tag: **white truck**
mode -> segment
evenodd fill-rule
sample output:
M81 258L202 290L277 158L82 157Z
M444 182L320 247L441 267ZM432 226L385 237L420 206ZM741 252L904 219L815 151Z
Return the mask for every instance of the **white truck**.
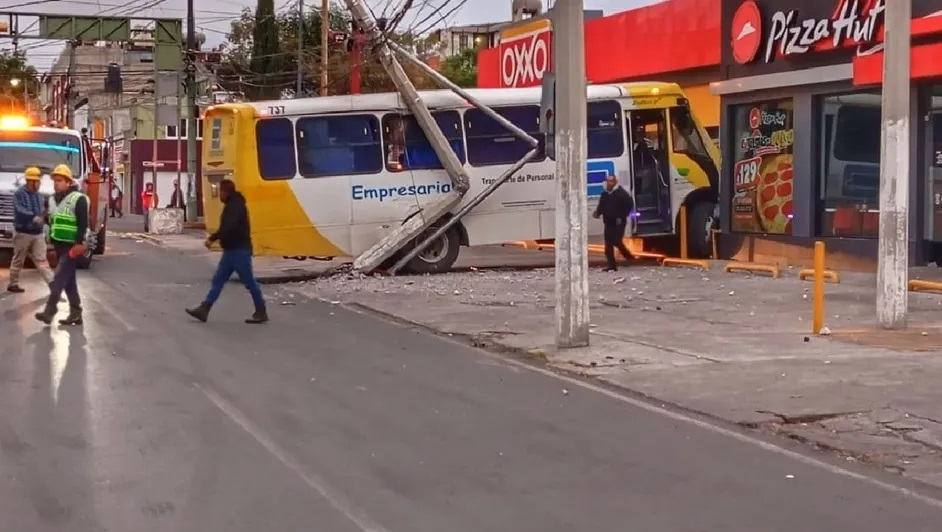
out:
M0 252L12 253L14 202L14 191L24 183L24 170L29 167L39 167L43 174L40 190L48 207L54 207L52 196L54 190L50 173L58 164L65 164L70 167L83 192L89 196L90 209L87 239L88 251L79 264L81 268L89 268L93 255L104 253L105 245L108 198L108 187L104 185L100 166L94 155L90 141L85 133L70 129L30 125L26 119L18 116L0 116ZM54 255L50 253L50 264L55 265Z

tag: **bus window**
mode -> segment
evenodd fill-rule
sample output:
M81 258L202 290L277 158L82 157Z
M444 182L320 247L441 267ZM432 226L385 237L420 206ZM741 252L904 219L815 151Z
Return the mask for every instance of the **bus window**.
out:
M695 157L702 157L709 158L710 155L704 143L692 118L688 107L673 107L670 111L672 143L674 152Z
M383 156L378 119L372 115L346 115L338 116L303 117L296 120L299 172L304 178L311 178L379 173L383 167Z
M292 179L296 173L293 126L290 120L285 118L259 120L256 125L256 138L258 162L261 177L266 180L281 180Z
M834 139L833 148L834 157L841 161L858 163L879 164L881 151L881 142L882 118L880 106L868 106L844 105L838 108L836 122L837 134Z
M587 133L588 159L611 158L620 157L624 152L624 133L622 128L621 107L617 101L609 100L605 101L589 102L587 109Z
M389 171L442 169L443 167L426 136L413 116L393 113L383 116L383 128L385 143L386 164ZM444 111L431 113L448 140L451 147L461 162L465 163L463 140L460 118L457 111Z
M531 150L530 145L518 138L503 126L478 109L473 108L466 111L464 123L466 131L468 148L467 158L472 166L481 166L512 164L523 158ZM545 159L544 151L545 137L539 130L539 120L540 110L539 106L514 106L510 107L498 107L493 109L539 141L539 152L531 162L538 162Z

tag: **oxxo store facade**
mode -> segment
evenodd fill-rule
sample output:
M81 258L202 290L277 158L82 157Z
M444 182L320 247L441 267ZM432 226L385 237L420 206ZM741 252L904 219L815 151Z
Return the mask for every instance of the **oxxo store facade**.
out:
M882 20L887 0L722 0L722 26L721 47L723 80L711 84L712 93L721 96L721 145L723 156L720 205L722 255L760 262L808 264L815 239L828 242L829 262L851 268L874 269L879 225L879 192L881 145ZM910 255L915 265L942 259L942 18L933 14L942 10L942 0L913 0L912 106L911 139Z
M651 81L674 82L682 86L694 112L711 134L716 135L720 124L720 97L711 93L710 83L721 79L720 62L720 0L667 0L653 5L600 17L597 12L586 11L585 36L587 77L595 84L635 81ZM552 65L552 28L550 11L547 16L511 26L501 32L499 47L481 50L478 57L478 86L482 88L503 88L540 86L544 74Z

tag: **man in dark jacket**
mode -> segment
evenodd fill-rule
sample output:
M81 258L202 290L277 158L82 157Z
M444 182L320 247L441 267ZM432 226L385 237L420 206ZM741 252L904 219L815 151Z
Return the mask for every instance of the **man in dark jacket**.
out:
M617 266L615 259L615 251L616 247L627 261L633 258L623 241L634 206L632 197L618 182L616 176L607 176L605 184L605 190L600 197L598 205L593 215L594 218L602 218L604 226L604 249L607 262L607 271L617 271Z
M58 322L62 325L82 325L83 321L81 301L77 283L77 271L78 261L86 252L85 239L88 228L89 216L89 202L87 196L80 192L69 166L63 164L56 167L51 174L55 189L54 199L56 207L49 214L49 237L57 255L58 263L50 287L50 294L44 309L35 315L36 319L47 325L51 324L63 291L67 294L70 310L66 318Z
M224 205L218 230L209 236L205 244L208 249L218 241L223 251L212 281L212 286L203 303L192 309L187 309L187 313L194 318L203 322L207 321L209 312L233 273L237 273L240 279L251 294L255 307L255 312L251 318L245 319L246 323L258 324L267 322L268 318L265 301L252 269L252 248L249 216L244 196L237 191L233 181L224 178L219 184L219 196Z

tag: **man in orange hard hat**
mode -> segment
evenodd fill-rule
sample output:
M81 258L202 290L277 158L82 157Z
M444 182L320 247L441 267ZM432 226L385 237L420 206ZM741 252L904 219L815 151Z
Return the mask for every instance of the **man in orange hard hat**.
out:
M81 302L77 284L77 269L78 261L87 251L85 240L89 219L89 200L77 187L70 167L63 164L56 167L51 174L54 182L56 207L49 215L49 236L58 258L58 264L50 288L50 294L44 309L35 315L36 319L47 325L51 323L57 311L57 306L64 290L68 299L70 311L66 318L58 322L62 325L79 325L83 323Z
M13 243L14 252L9 272L9 283L7 290L13 293L21 293L25 291L19 284L19 278L27 257L31 260L45 281L49 283L52 279L53 275L46 265L46 249L44 231L44 212L43 199L39 191L42 175L39 168L31 167L24 170L25 184L18 188L14 195L14 229L15 233Z

